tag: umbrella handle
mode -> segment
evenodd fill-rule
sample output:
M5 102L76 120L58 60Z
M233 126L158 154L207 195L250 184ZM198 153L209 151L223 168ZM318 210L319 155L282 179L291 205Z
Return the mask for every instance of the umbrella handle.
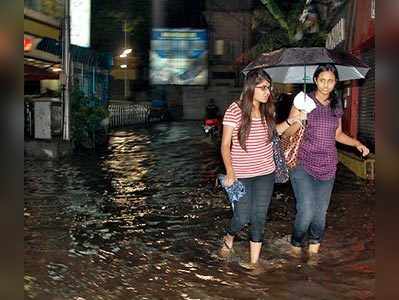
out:
M306 71L306 64L304 64L304 79L303 77L304 81L304 92L306 98L306 82L307 78Z
M307 78L306 71L306 64L304 64L304 103L306 100L306 82ZM305 128L307 125L307 113L305 112L306 119L302 120L302 123Z
M302 112L304 112L305 116L305 117L306 118L301 120L301 123L305 128L307 124L307 112L303 110L299 110Z
M304 64L304 103L306 100L306 81L307 77L306 72L306 64ZM307 113L305 112L306 119L302 120L302 125L305 126L307 125Z

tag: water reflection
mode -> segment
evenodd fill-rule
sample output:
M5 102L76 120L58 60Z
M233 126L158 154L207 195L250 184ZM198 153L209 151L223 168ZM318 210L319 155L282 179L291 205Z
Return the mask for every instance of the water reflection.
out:
M289 259L286 254L293 215L293 199L289 185L278 186L275 191L266 229L266 244L262 253L262 272L247 272L238 266L238 260L248 257L247 233L243 231L235 245L237 255L228 262L220 262L212 256L219 246L223 231L232 213L222 191L214 188L215 175L222 170L218 147L202 135L201 127L195 122L159 124L149 129L132 129L115 132L110 140L110 145L95 155L83 155L59 162L42 162L29 160L25 161L25 284L26 298L41 299L280 299L370 299L374 297L373 285L375 276L374 257L374 187L358 180L344 169L340 169L328 219L328 226L319 265L309 266L304 258L300 260Z

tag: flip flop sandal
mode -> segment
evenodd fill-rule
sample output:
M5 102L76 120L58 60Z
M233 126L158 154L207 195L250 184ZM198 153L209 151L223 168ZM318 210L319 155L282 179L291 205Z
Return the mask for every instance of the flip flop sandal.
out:
M234 252L233 248L228 246L225 240L223 238L223 243L217 254L218 258L222 260L224 260L228 258L232 255L234 254Z

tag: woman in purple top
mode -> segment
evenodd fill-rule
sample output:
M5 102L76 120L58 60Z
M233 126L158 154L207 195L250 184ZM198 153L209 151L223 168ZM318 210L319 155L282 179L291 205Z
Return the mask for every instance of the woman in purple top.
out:
M317 254L324 234L326 214L328 208L333 187L338 159L337 155L336 142L355 147L365 156L369 153L369 149L357 140L342 132L341 121L342 109L333 93L338 77L338 73L334 64L319 65L314 74L313 78L317 90L309 95L314 101L317 107L307 114L307 124L302 142L298 152L298 165L290 171L290 178L296 200L296 214L291 242L292 246L292 255L298 258L301 254L301 247L307 233L309 244L308 252L310 260L317 258ZM290 113L290 118L296 118L303 113L293 106ZM290 135L298 129L300 125L293 124L286 134Z

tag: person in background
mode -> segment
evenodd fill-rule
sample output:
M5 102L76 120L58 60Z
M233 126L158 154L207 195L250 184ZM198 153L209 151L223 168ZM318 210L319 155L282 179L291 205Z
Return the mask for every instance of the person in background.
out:
M206 118L209 119L217 119L219 115L219 108L217 107L213 98L212 97L209 101L207 106L206 107Z
M292 93L281 93L278 97L276 104L276 122L281 122L285 120L289 117L289 115L293 102L293 97Z
M221 126L221 119L219 115L219 109L215 102L213 98L211 98L208 103L206 107L206 114L204 122L205 127L206 126L215 126L217 135L220 135L222 129Z

